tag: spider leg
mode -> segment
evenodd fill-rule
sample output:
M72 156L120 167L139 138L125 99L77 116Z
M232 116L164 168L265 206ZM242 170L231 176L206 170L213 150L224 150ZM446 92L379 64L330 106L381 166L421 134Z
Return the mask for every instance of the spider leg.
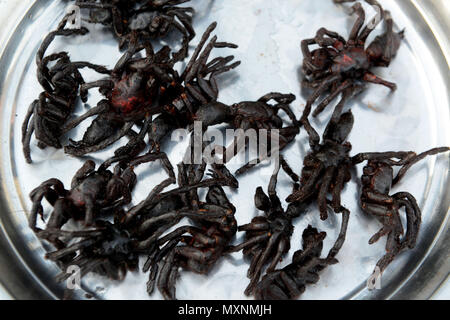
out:
M34 117L33 115L35 106L38 102L38 100L37 100L32 103L24 121L22 128L22 136L23 152L27 163L32 163L30 144L31 142L31 138L35 130Z
M298 286L294 279L284 271L280 271L280 277L283 283L288 294L287 294L290 299L293 299L298 297L305 291L305 287L304 285Z
M381 22L384 18L384 11L382 7L378 2L377 0L365 0L366 2L372 6L377 8L378 10L377 14L374 17L366 26L361 32L357 38L356 41L360 42L364 44L371 33Z
M236 252L237 252L251 245L265 241L271 237L268 233L264 233L264 234L259 235L247 240L239 245L230 247L228 251L229 253Z
M446 152L450 151L450 147L443 147L439 148L434 148L430 150L424 152L408 160L406 164L400 169L397 175L393 180L393 185L396 185L402 178L407 171L416 163L422 160L426 157L428 156Z
M307 182L303 185L302 185L300 189L289 196L286 200L288 202L292 202L297 201L302 202L304 201L315 193L316 191L315 187L318 180L324 168L323 164L320 163L316 165L316 166L313 170L311 176L309 177Z
M293 181L294 182L298 182L299 180L299 179L298 175L294 173L294 172L287 162L284 157L280 155L280 164L283 170Z
M327 197L326 197L335 174L336 169L337 168L333 166L326 168L318 195L318 203L320 214L321 220L325 220L328 218L327 203Z
M238 229L238 231L260 231L269 230L269 224L266 222L251 222L251 223L239 226Z
M105 139L98 144L97 145L87 146L75 147L77 146L65 146L64 149L66 153L75 156L80 157L86 154L102 150L124 137L133 126L134 124L131 122L126 122L119 131L108 138Z
M175 260L175 253L173 249L165 260L157 281L157 286L159 290L163 296L166 300L171 300L175 299L174 292L175 291L169 287L172 283L171 274L174 272L173 267L177 262Z
M90 196L85 196L84 201L85 199L85 209L86 207L85 214L85 218L84 222L86 226L92 226L92 225L94 222L94 216L95 204L95 200Z
M363 27L365 20L365 12L361 4L362 3L355 3L352 7L352 13L356 13L358 17L350 33L349 40L354 41L356 40L362 27Z
M110 80L98 80L98 81L87 83L83 83L80 87L80 95L83 102L87 102L88 91L93 88L99 87L100 89L101 90L105 88L113 88L114 86L112 81Z
M56 261L60 259L81 249L85 248L94 244L97 240L93 239L86 239L67 247L60 250L48 253L45 256L45 258L54 261Z
M421 223L421 211L419 207L415 198L410 193L404 192L400 192L393 195L394 198L398 199L398 203L404 206L407 216L407 231L405 237L405 245L414 249Z
M278 242L279 239L281 235L282 234L278 232L271 235L267 244L266 248L261 256L258 261L253 274L250 282L245 291L245 294L248 295L252 294L253 291L258 282L264 265L267 261L274 248Z
M322 28L317 31L315 38L315 42L321 47L325 48L330 46L334 46L336 43L336 41L338 41L344 45L346 44L346 40L337 33L329 30L325 28ZM330 38L325 38L325 36L327 36Z
M342 247L345 241L349 220L350 215L350 211L343 207L341 207L339 211L342 215L340 232L337 239L336 239L335 243L328 253L326 261L327 260L329 260L334 259Z
M181 77L183 79L186 81L187 77L188 74L191 73L192 69L198 58L206 42L214 29L215 29L217 25L216 21L210 25L208 27L202 36L202 37L193 54L191 59L188 63Z
M332 206L336 214L341 206L341 193L344 186L345 179L346 175L348 169L346 167L344 168L338 168L337 171L336 182L332 191Z
M303 60L303 68L306 74L307 72L311 73L320 70L320 68L314 64L312 57L311 51L309 50L309 46L317 43L315 39L306 39L301 41L301 48L303 55L304 59Z
M307 120L308 117L311 111L312 106L315 101L335 82L340 80L340 76L338 75L332 75L322 80L322 81L319 87L311 94L306 103L301 119L301 121Z
M82 122L92 116L100 114L108 110L110 107L108 100L101 100L96 107L92 108L82 115L66 123L62 128L62 133L66 133L76 127Z
M256 252L253 252L253 256L248 270L247 273L247 277L251 279L254 273L255 273L255 269L260 258L263 253L263 249L258 245L256 247Z
M366 72L364 75L363 79L364 81L376 84L382 85L387 87L391 90L394 91L397 89L397 85L396 84L385 80L369 72Z
M317 117L337 96L349 88L353 86L352 81L347 80L345 81L339 85L339 87L335 90L322 101L316 108L313 113L313 117Z
M270 273L274 271L277 264L281 261L283 254L284 254L289 250L285 250L289 248L289 246L288 241L284 238L283 238L279 241L278 246L276 253L276 254L272 260L271 264L269 266L266 271L268 273Z
M156 253L156 255L152 261L151 270L149 275L149 279L147 283L147 291L149 295L153 293L158 272L159 268L158 264L167 254L173 250L173 249L177 244L179 240L180 239L174 239L168 243ZM143 271L146 272L146 270Z
M130 162L129 166L134 167L139 165L143 163L154 162L152 161L160 160L162 164L164 169L165 169L169 176L171 178L175 181L176 179L173 167L165 152L153 153L151 152L143 156L137 158L131 162Z
M294 94L284 94L276 92L271 92L261 97L261 98L257 100L264 103L268 103L271 99L275 100L278 104L288 105L293 102L296 99Z
M51 191L55 191L57 196L64 196L66 193L63 183L59 180L55 179L49 179L41 184L41 185L30 192L30 197L33 203L32 209L31 209L28 221L30 228L36 231L37 230L36 225L37 216L38 214L42 216L43 212L43 208L41 202L44 196L47 197Z
M362 162L371 160L376 161L382 161L392 166L399 166L403 165L408 164L411 159L416 157L416 154L413 152L376 152L372 153L360 153L352 157L352 164L358 164ZM391 160L392 158L400 159L398 161Z

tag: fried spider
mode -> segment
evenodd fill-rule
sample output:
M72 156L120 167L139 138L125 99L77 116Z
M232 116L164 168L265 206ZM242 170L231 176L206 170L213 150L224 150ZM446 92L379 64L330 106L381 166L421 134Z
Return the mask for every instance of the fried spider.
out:
M203 180L206 164L203 159L202 165L180 163L179 168L179 188L159 196L161 205L156 209L148 210L150 201L145 205L138 205L140 213L128 214L128 224L131 215L138 222L134 228L137 241L134 248L138 251L148 253L149 257L144 267L144 272L150 270L149 281L147 285L147 290L150 295L154 291L155 283L165 299L175 299L175 283L180 267L198 273L207 273L221 256L237 230L237 224L234 218L235 208L229 201L221 185L237 187L237 182L223 165L213 165L212 178ZM194 224L182 226L163 236L166 231L180 222L184 218L189 218ZM209 187L205 202L199 200L198 189ZM170 204L165 201L170 198L176 200Z
M92 83L85 84L81 88L81 96L86 102L88 90L97 86L107 99L100 101L97 106L91 109L81 116L69 122L63 130L68 131L77 126L88 117L96 116L80 142L71 141L71 145L65 147L66 153L77 156L81 156L91 152L102 150L126 135L132 135L132 128L134 124L139 124L144 121L139 134L139 139L133 141L129 147L133 148L142 145L142 139L148 132L159 133L159 128L152 121L152 115L162 113L171 116L173 120L168 124L170 128L183 125L201 104L205 104L217 98L218 92L216 77L220 74L228 71L238 66L239 62L228 64L233 60L233 56L216 58L207 63L212 48L237 47L229 43L217 42L217 36L213 37L203 51L202 49L217 24L213 23L208 27L192 57L181 76L174 70L169 57L170 49L166 47L162 48L158 53L154 54L146 47L147 57L143 58L136 58L135 54L141 49L138 45L135 38L128 50L116 65L110 78ZM129 153L127 149L121 149L116 156L120 157ZM151 135L151 139L161 139L160 135ZM167 134L166 127L162 127L163 135ZM151 140L152 145L156 145L160 142Z
M109 74L109 71L104 67L92 64L88 62L72 62L66 52L60 52L45 56L45 52L54 39L58 36L84 35L89 31L85 28L77 29L64 29L71 14L67 14L63 19L56 30L47 35L41 45L36 55L37 75L39 82L45 91L40 94L39 98L31 104L25 117L22 127L22 135L23 151L27 162L32 163L30 147L31 138L34 132L39 148L44 148L48 146L56 148L62 148L60 138L64 133L61 129L61 125L65 124L73 113L78 96L80 86L85 83L79 69L86 68L90 68L100 73ZM52 67L48 67L50 63L54 63Z
M355 164L367 161L367 163L364 167L361 179L362 185L362 191L360 199L360 204L363 211L377 218L383 226L377 233L370 238L369 245L374 243L387 234L386 250L386 254L378 261L376 265L381 273L385 270L390 263L402 252L415 247L421 224L421 211L414 196L407 192L400 192L390 195L391 188L397 184L411 166L428 156L450 151L448 147L442 148L435 148L417 155L413 152L362 153L355 156L353 160ZM404 208L406 215L406 232L405 234L400 215L400 210ZM393 166L402 166L398 173L394 179L393 170Z
M278 166L271 178L268 189L269 197L265 194L261 187L257 188L255 196L255 206L260 210L264 212L265 216L258 216L252 219L251 223L245 225L239 226L238 231L245 231L245 241L238 245L229 249L228 252L236 252L242 250L245 257L250 257L251 263L247 275L251 280L245 291L245 295L251 295L256 285L259 281L264 266L269 263L270 264L266 271L268 273L272 272L283 257L290 250L290 241L293 231L293 227L292 220L306 211L306 207L304 203L297 202L289 205L285 212L282 206L280 200L277 195L276 188L278 174L280 167Z
M36 224L37 215L43 215L43 208L41 202L44 197L53 206L53 210L47 223L46 228L60 229L69 219L73 219L77 220L84 219L85 224L89 226L94 222L94 217L99 214L102 208L110 208L131 202L131 193L136 181L136 177L131 167L124 171L117 167L114 173L108 170L96 171L94 162L89 160L79 169L73 178L70 190L66 190L62 182L56 179L50 179L44 182L29 194L33 204L29 219L29 224L32 229L38 231Z
M310 139L311 152L304 159L300 180L301 184L300 188L292 193L286 200L289 202L303 202L311 200L316 197L320 213L321 219L326 220L328 216L327 209L327 194L332 193L332 205L337 213L341 207L341 193L346 184L351 178L352 160L350 156L351 146L350 142L344 142L350 133L353 127L354 119L351 110L339 116L344 103L340 103L337 107L325 130L322 143L317 133L312 127L307 128Z
M320 258L323 246L323 241L326 236L325 232L319 232L314 228L309 225L303 232L302 237L302 242L303 248L294 253L291 264L283 268L266 274L258 284L255 289L255 298L258 300L280 300L297 299L305 290L307 284L316 284L319 280L319 272L331 265L338 263L338 260L335 258L344 244L349 220L349 211L343 207L339 210L342 214L342 220L340 232L336 241L325 258Z
M73 274L71 268L75 266L80 268L79 274L81 278L90 272L105 276L114 280L122 280L125 278L127 271L135 271L138 267L138 254L133 252L132 243L133 239L126 231L107 221L101 220L96 220L93 229L78 231L67 231L51 228L38 232L38 236L44 239L55 237L64 238L67 245L55 251L46 254L44 258L58 263L62 271L55 279L59 282L65 281Z
M33 203L29 218L29 226L36 231L40 231L36 226L37 214L43 216L43 207L41 203L44 197L52 205L53 209L45 228L55 229L59 229L71 219L78 220L84 220L85 225L90 226L95 221L96 217L107 214L119 215L119 210L125 205L131 203L131 193L136 183L136 176L134 172L134 167L143 163L159 160L161 160L163 167L168 171L169 175L175 179L172 166L164 153L156 155L147 155L137 158L128 165L125 169L121 169L120 166L115 166L114 173L102 167L95 171L95 163L89 160L79 169L72 180L71 186L71 190L66 190L62 182L56 179L50 179L44 182L30 193L30 197ZM53 243L58 247L61 243L58 239L49 239Z
M159 290L165 299L175 299L175 282L180 268L201 274L207 274L221 257L237 230L237 223L234 217L235 208L228 200L221 186L214 186L209 188L205 203L199 202L197 210L188 214L180 214L181 218L186 215L194 224L179 227L172 232L158 239L157 244L162 247L154 252L149 258L144 268L144 272L150 269L149 281L147 285L147 291L151 295L156 283Z
M89 22L98 23L105 25L113 29L115 34L119 39L119 47L122 48L129 43L132 31L138 33L139 43L150 43L150 40L163 40L166 36L176 29L183 37L182 47L178 52L173 54L173 61L180 61L187 57L189 43L195 36L195 32L192 26L192 18L194 11L191 7L182 7L178 6L191 0L158 0L146 1L142 0L138 1L120 0L111 1L105 0L76 1L76 3L80 8L89 10Z
M316 107L313 116L317 116L338 96L347 89L362 85L369 82L386 86L392 90L397 89L395 84L384 80L373 74L370 70L375 67L388 67L398 50L403 36L403 31L396 34L393 30L393 21L389 12L383 10L376 0L366 0L366 2L378 9L379 14L363 28L365 19L365 11L360 3L353 4L352 10L359 16L347 41L335 32L322 28L317 33L315 38L302 40L301 46L304 58L303 63L303 70L305 77L302 86L314 89L307 101L301 120L305 127L313 104L321 95L329 91L329 95ZM385 32L379 36L365 49L366 40L371 33L384 18L386 27ZM310 51L309 46L318 45L318 49ZM346 1L334 1L338 2L348 2Z
M279 143L277 152L283 150L296 136L299 132L298 122L289 104L295 100L294 94L269 93L262 97L257 101L245 101L229 106L217 101L201 106L195 115L193 120L201 121L204 130L208 127L222 123L228 123L235 129L247 130L252 129L257 130L266 129L268 137L267 141L270 141L271 131L277 128L278 132ZM242 142L243 136L237 136L232 144L226 150L224 157L225 164L235 156L245 144ZM257 164L265 159L258 157L259 159L251 161L238 170L235 174L242 174L246 172ZM293 123L289 126L284 126L283 120L278 114L282 109L288 116ZM273 105L269 104L272 99L277 103ZM268 145L270 151L272 147ZM271 152L267 154L270 156Z

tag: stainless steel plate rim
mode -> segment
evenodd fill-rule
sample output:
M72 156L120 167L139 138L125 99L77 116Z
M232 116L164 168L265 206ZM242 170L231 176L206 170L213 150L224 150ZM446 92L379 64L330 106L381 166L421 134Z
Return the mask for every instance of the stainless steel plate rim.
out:
M62 288L45 280L49 278L50 272L44 266L34 263L33 259L25 255L28 246L27 239L20 238L20 233L13 230L17 225L10 214L2 214L10 211L13 206L9 189L14 185L15 181L8 179L8 171L12 170L11 163L2 163L0 170L1 193L0 198L0 260L0 281L14 298L31 299L53 299L62 297ZM448 192L443 200L440 210L447 211L446 216L421 262L396 288L379 295L375 293L364 295L360 294L360 288L356 288L354 292L348 294L345 298L400 299L415 299L430 298L448 278L450 267L449 257L450 253L450 226L448 208L450 201L450 195ZM428 27L424 32L428 36L427 45L432 47L433 56L441 70L445 88L450 92L450 80L448 74L450 58L450 42L446 33L450 24L449 18L445 14L445 0L434 1L422 0L411 0L403 6L404 10L409 10L409 14ZM0 37L7 45L0 47L0 87L2 94L7 86L7 80L11 77L13 71L10 67L13 63L17 42L23 29L27 24L26 17L37 13L37 1L28 3L22 3L15 11L20 22L16 25L9 25L13 28L4 30ZM10 128L1 127L2 136L9 133ZM447 185L443 188L450 191L450 183L447 178ZM0 158L4 161L3 147L1 148ZM5 108L3 102L5 97L1 96L0 105ZM2 146L6 141L2 140Z

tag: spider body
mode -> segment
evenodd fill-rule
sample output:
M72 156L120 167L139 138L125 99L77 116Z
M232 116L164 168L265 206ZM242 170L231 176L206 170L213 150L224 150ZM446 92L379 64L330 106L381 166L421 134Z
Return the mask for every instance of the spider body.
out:
M138 255L133 251L132 244L133 238L124 230L122 230L115 225L103 220L97 220L94 225L94 229L79 231L65 231L51 228L38 232L38 236L44 239L53 238L57 237L64 240L67 244L55 251L46 254L46 259L53 261L58 262L61 267L62 271L56 278L57 282L61 282L68 279L73 272L69 269L75 266L80 267L80 276L84 277L87 273L92 272L96 273L102 276L106 276L114 280L123 280L128 270L135 271L138 267Z
M236 246L230 248L228 252L236 252L242 250L244 256L250 258L251 262L247 275L251 280L245 291L245 295L251 295L263 272L263 267L268 264L267 273L272 272L278 263L290 249L290 239L294 230L292 220L304 213L306 208L305 203L298 203L290 204L286 210L282 208L281 203L275 191L276 188L277 178L280 167L278 167L271 178L269 186L269 197L265 194L261 187L257 187L254 199L256 208L264 212L263 216L254 217L249 224L239 226L237 231L245 231L245 237L244 242Z
M173 62L170 58L170 49L166 46L154 54L150 48L140 46L137 42L137 35L134 34L126 52L113 69L110 78L81 85L80 93L83 101L87 101L89 89L97 87L106 99L100 101L96 107L91 109L84 114L66 124L62 130L66 132L74 128L89 117L96 116L91 125L85 133L82 140L77 142L73 141L65 148L66 153L77 156L82 156L88 153L102 150L124 136L137 136L131 128L136 124L140 126L141 130L136 139L131 139L129 147L133 148L141 145L146 135L150 134L150 141L154 148L158 149L160 141L165 135L178 126L183 125L192 119L193 113L201 106L217 99L218 93L216 78L219 74L226 72L238 66L240 62L228 63L233 60L233 56L215 58L212 62L207 61L213 48L237 47L231 43L217 42L216 35L205 45L212 32L216 27L216 23L212 23L206 30L199 44L181 76L173 68ZM142 49L146 49L147 55L144 59L136 56ZM156 114L160 114L157 122L153 123L152 118ZM156 123L161 124L161 133L158 127ZM133 154L139 153L137 148Z
M113 211L121 205L131 202L131 193L136 181L136 177L131 167L123 171L117 168L115 174L107 170L96 171L94 161L87 161L77 172L72 181L70 190L66 190L61 182L56 179L51 179L44 182L30 193L30 197L33 202L33 207L30 214L29 224L32 229L37 231L36 222L37 214L43 215L41 201L45 197L54 208L47 223L46 228L59 229L70 219L78 220L83 219L86 225L92 225L96 216L104 209Z
M189 41L194 38L195 32L192 26L192 18L194 11L191 7L181 7L177 6L190 0L142 1L119 1L93 0L91 1L77 1L76 4L81 8L89 11L89 21L95 23L99 23L111 28L119 39L119 47L122 48L130 43L133 32L138 34L138 41L141 43L149 43L150 40L162 40L170 33L175 30L179 32L183 37L182 48L173 57L174 61L179 61L187 56L188 47Z
M411 166L428 156L450 151L448 147L435 148L417 155L413 152L364 153L356 155L353 159L354 164L367 161L363 169L363 174L361 178L362 188L360 199L360 204L363 211L374 217L382 224L382 228L370 238L369 244L376 243L382 236L387 236L386 249L386 253L377 263L380 272L383 272L387 267L401 252L415 247L419 233L421 222L421 211L414 196L407 192L399 192L391 195L391 188L396 185ZM405 232L400 215L403 208L406 214L406 234ZM395 178L393 166L402 166ZM400 160L392 160L395 158Z
M270 141L270 135L273 129L278 130L277 136L279 139L278 151L284 149L296 136L299 133L298 122L294 114L291 109L290 104L295 100L295 96L291 94L269 93L262 97L256 101L245 101L229 106L219 102L215 101L200 107L194 116L194 120L201 122L204 128L222 123L228 123L236 130L240 129L245 130L266 130L268 136L266 141ZM228 162L240 151L238 147L243 147L242 136L237 136L232 144L226 149L224 163ZM266 159L259 158L255 161L252 161L245 165L236 172L236 174L241 174L247 171L261 161ZM279 110L283 110L288 116L293 123L289 126L285 126L282 119L279 114ZM276 102L274 105L268 104L272 99Z
M304 159L300 180L301 184L299 189L294 191L286 200L289 202L300 202L309 201L315 198L317 199L320 213L322 220L326 220L328 216L327 209L327 194L332 193L332 205L337 213L341 207L340 193L351 178L352 160L350 156L351 144L344 141L350 133L353 127L354 119L350 110L337 118L336 115L331 119L323 135L323 140L322 144L316 131L311 127L308 132L310 136L311 151Z
M303 63L303 71L305 75L303 86L314 90L308 99L301 119L302 125L309 126L308 117L315 102L321 96L329 92L325 98L317 106L313 113L314 117L318 116L332 101L342 93L349 89L356 91L362 88L364 83L373 83L383 85L394 91L397 87L394 83L383 80L370 71L375 67L388 67L398 50L403 38L403 31L397 33L393 31L393 21L389 12L383 10L376 0L367 0L365 1L378 9L378 15L363 28L365 19L365 11L360 3L353 4L352 10L359 16L347 40L335 32L323 28L319 29L314 38L302 40L301 46L304 58ZM366 47L366 40L371 33L384 18L386 25L386 31ZM308 48L312 45L317 45L320 47L312 51Z
M149 280L147 284L147 290L150 295L154 291L155 284L165 299L175 299L175 283L180 268L204 275L210 271L224 252L237 230L237 223L234 217L235 208L228 199L221 185L234 185L234 178L223 165L213 165L212 179L202 180L207 163L203 162L202 166L179 164L179 189L172 192L170 196L183 195L177 200L178 206L173 206L175 202L169 206L165 205L158 210L149 215L147 209L148 205L139 205L141 218L135 228L135 235L138 240L134 245L135 250L150 253L149 257L144 267L144 272L150 270ZM163 236L162 234L179 222L184 218L189 218L191 223L177 228L173 231ZM209 188L205 201L200 201L197 190L204 187ZM162 195L158 195L160 200L169 199ZM154 201L158 196L154 194ZM133 212L130 216L137 216Z
M32 102L25 117L22 127L22 138L23 150L25 158L28 163L32 163L30 145L33 132L38 143L38 147L43 149L47 147L62 148L60 140L64 133L62 129L62 125L66 124L73 113L78 97L80 88L85 82L79 70L85 68L89 68L103 74L109 74L109 70L104 67L87 62L74 62L70 60L69 55L65 52L54 53L46 56L45 54L52 41L58 36L86 35L89 31L85 28L77 29L65 29L70 14L64 17L57 29L46 36L41 45L36 56L37 72L38 81L45 91L40 94L38 99Z
M342 215L341 226L339 234L333 246L330 250L325 258L320 258L323 247L323 241L326 236L326 232L320 232L309 225L303 232L302 237L302 244L303 248L294 253L291 263L281 269L273 270L264 275L261 281L259 281L255 287L254 294L257 300L281 300L296 299L306 290L306 286L310 284L316 284L319 280L319 273L328 266L338 263L338 260L335 258L344 244L348 227L350 213L346 208L342 207L338 210Z

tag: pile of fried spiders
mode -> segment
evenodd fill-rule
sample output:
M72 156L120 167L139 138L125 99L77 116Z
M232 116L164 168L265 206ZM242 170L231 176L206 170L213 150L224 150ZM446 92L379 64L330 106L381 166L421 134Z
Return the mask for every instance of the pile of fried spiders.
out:
M233 55L212 57L212 52L222 48L235 49L237 44L219 41L214 32L218 23L211 23L196 44L192 44L196 34L193 27L194 9L185 5L191 0L138 0L132 1L80 0L74 2L81 10L83 24L101 24L115 37L123 54L112 69L85 61L72 61L68 52L46 52L56 37L83 36L90 32L86 26L69 27L74 12L68 12L57 27L44 38L36 57L38 81L44 91L30 105L22 127L23 152L27 163L32 163L32 142L42 149L56 148L73 157L81 158L126 142L115 149L113 156L100 163L88 159L75 174L69 188L56 178L45 181L30 193L29 226L39 238L54 247L44 258L56 263L61 270L56 280L62 282L70 277L69 267L78 266L82 277L92 273L122 282L128 271L148 273L146 289L150 296L157 289L165 299L176 299L176 284L181 271L208 275L223 258L240 251L248 265L249 282L244 294L259 299L298 299L308 286L319 282L321 270L339 262L337 258L346 238L351 212L341 203L341 193L354 177L356 165L363 164L363 174L358 182L360 186L359 203L361 210L380 224L379 232L368 236L369 245L386 236L386 252L374 266L381 274L398 255L415 247L421 226L421 210L414 196L407 192L391 192L393 188L414 164L429 156L449 152L449 147L435 148L418 154L411 151L366 152L352 155L352 146L348 139L356 120L348 106L350 99L365 90L367 82L382 85L395 92L397 85L375 75L375 67L389 67L405 37L405 31L394 31L393 17L375 0L363 0L377 9L377 15L367 23L363 4L354 0L332 0L337 4L351 2L351 14L357 17L347 39L332 30L321 28L310 38L301 41L303 79L300 85L311 91L302 114L298 118L291 106L296 98L294 94L271 92L254 101L244 101L229 105L219 102L220 75L231 72L241 64ZM230 151L238 152L239 140L222 149L223 157L213 153L214 161L194 161L197 146L193 134L183 161L174 167L164 150L163 140L177 129L192 128L199 120L204 132L214 125L225 124L232 129L277 131L279 142L276 151L279 156L266 190L262 185L255 190L254 205L261 212L245 225L237 224L238 204L230 202L228 190L240 191L238 177L255 168L266 159L261 156L243 166L233 174L227 167ZM322 256L326 233L310 225L303 231L301 248L294 253L291 261L283 261L290 251L295 222L304 217L315 202L321 220L327 220L330 214L341 216L340 231L326 256ZM139 180L135 168L158 161L167 175L139 202L133 202L133 192ZM281 151L293 143L303 128L309 139L309 150L304 158L301 170L291 168ZM321 136L310 122L310 115L316 117L337 99L336 105ZM278 177L283 171L292 181L292 190L284 205L277 192ZM76 117L76 104L89 102L92 89L98 89L103 98L95 105ZM69 139L71 132L87 120L91 121L79 142ZM86 83L80 69L90 69L98 74L98 80ZM379 23L384 31L368 44L367 40ZM177 50L166 44L165 39L179 35ZM71 298L72 290L66 289L66 298ZM78 229L66 227L74 222Z

